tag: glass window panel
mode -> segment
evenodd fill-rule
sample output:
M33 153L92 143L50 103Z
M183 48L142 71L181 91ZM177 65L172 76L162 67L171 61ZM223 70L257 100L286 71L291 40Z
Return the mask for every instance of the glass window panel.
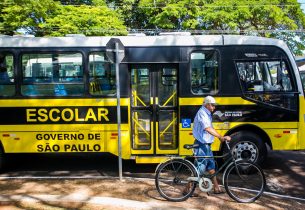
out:
M291 79L284 61L250 61L248 62L237 62L236 64L240 79L242 87L244 91L255 91L253 92L262 91L292 91Z
M177 97L176 91L177 89L177 70L173 68L165 68L160 72L159 73L159 77L160 78L161 75L161 80L159 78L159 85L158 84L159 91L158 89L159 101L159 105L162 107L169 106L173 106L177 105L177 101L176 103Z
M0 96L11 96L15 94L15 86L14 81L15 83L14 76L14 62L12 53L0 52Z
M82 55L79 53L67 53L63 54L53 53L48 53L44 54L40 53L41 54L24 54L22 57L23 81L22 82L21 91L23 95L34 96L58 96L77 95L81 95L84 93L83 72L83 68Z
M151 148L151 116L150 112L145 110L140 110L142 111L134 111L132 114L132 119L133 139L133 149L145 149L147 150Z
M217 52L215 51L204 51L202 52L195 52L191 54L191 89L194 94L209 94L213 95L217 93L218 91L218 62L219 56Z
M304 91L305 89L305 71L300 71L300 75L303 87Z
M159 128L159 148L164 150L167 149L176 149L178 145L177 144L177 135L178 137L177 131L178 133L177 124L177 115L175 111L160 111L159 114L159 124L158 122Z
M132 69L131 72L131 77L132 97L132 106L138 107L147 106L150 104L150 91L149 84L150 86L149 79L149 70L145 68L141 69Z
M263 61L246 61L236 62L236 66L240 81L241 86L246 96L254 100L259 101L270 104L280 107L292 110L297 110L297 98L293 92L295 91L292 84L291 74L290 74L286 64L282 61Z
M89 68L90 94L93 95L112 95L116 94L116 73L114 64L107 60L106 56L104 52L95 52L90 54L89 59Z

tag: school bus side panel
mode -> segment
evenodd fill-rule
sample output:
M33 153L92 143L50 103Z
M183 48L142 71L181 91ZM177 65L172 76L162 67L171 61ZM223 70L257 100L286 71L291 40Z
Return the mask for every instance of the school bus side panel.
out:
M2 125L0 129L0 137L5 153L42 153L65 152L109 152L118 155L118 132L116 99L27 99L25 100L2 100L0 108L1 117L0 121ZM129 117L128 113L129 109L129 99L121 99L121 108L122 124L121 128L122 134L122 158L130 158L130 146Z

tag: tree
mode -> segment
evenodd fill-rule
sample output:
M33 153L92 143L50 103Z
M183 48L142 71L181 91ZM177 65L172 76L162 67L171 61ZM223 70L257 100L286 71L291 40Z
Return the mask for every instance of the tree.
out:
M68 5L68 6L60 6L54 15L46 19L45 23L41 24L42 30L46 32L49 36L61 36L67 34L77 34L81 33L89 36L96 35L104 36L105 35L126 35L127 33L126 27L124 26L123 21L120 20L120 16L114 11L106 7L94 7L82 5L77 7Z
M56 10L58 4L52 0L44 0L43 2L38 0L4 0L3 7L1 13L1 17L2 21L1 24L3 28L3 33L11 35L19 31L24 32L28 34L34 34L39 36L44 35L41 31L39 26L44 22L46 18Z
M266 37L275 37L284 40L295 54L300 54L304 47L305 42L303 34L293 32L300 29L303 30L305 26L305 16L296 0L275 0L271 1L259 0L224 0L222 1L215 1L205 7L201 14L204 29L211 30L216 30L227 31L231 33L254 35Z
M279 38L287 42L289 46L295 54L300 54L305 47L305 36L303 32L305 24L305 16L296 0L181 0L46 0L42 1L38 0L4 0L0 5L0 29L3 34L11 34L23 32L37 36L60 36L69 33L83 33L87 35L122 35L127 33L127 28L131 31L136 31L137 29L158 31L161 30L169 30L192 31L200 34L211 33L219 33L242 34ZM296 33L299 29L300 33Z
M60 1L62 5L81 5L83 4L90 5L92 4L92 0L58 0Z
M102 5L106 5L105 0L57 0L60 1L62 5L75 5L73 6L78 5L93 5L97 6L97 5L101 6Z
M149 22L148 19L147 14L146 14L142 12L140 7L139 6L140 0L106 0L106 4L107 4L109 8L113 9L119 13L120 13L124 21L126 27L131 31L138 29L142 29L146 28L146 24Z
M292 33L296 30L303 30L305 25L305 16L301 9L297 0L274 0L272 1L262 0L177 0L140 0L139 5L139 9L147 18L146 22L144 25L145 28L151 28L175 30L197 30L202 33L214 33L247 34L268 37L274 37L284 39L295 53L300 53L300 50L304 49L305 44L304 35Z
M36 36L60 36L73 33L82 33L86 35L123 35L127 33L126 28L120 16L117 12L112 10L107 7L104 0L93 0L89 3L97 6L79 5L80 6L65 5L61 5L60 1L48 0L43 1L37 0L4 0L11 3L4 5L2 11L2 15L0 16L3 20L1 26L5 29L2 33L11 35L20 31L27 34L32 34ZM85 3L90 1L81 1Z

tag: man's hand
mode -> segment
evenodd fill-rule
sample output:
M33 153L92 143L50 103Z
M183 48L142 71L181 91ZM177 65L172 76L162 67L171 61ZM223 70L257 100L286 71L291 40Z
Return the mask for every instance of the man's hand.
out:
M231 141L231 137L229 136L224 136L220 138L219 138L222 142L227 141Z
M224 142L225 141L230 141L231 139L231 137L229 136L223 136L216 131L213 127L208 127L204 129L206 130L206 131L212 135L220 139L220 141Z
M224 136L223 139L223 141L231 141L231 137L229 136Z

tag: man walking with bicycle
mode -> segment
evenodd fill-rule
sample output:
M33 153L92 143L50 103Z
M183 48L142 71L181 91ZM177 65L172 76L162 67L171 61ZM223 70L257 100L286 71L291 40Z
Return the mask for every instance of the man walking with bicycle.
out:
M214 141L215 136L222 142L231 140L231 136L223 136L216 131L213 127L212 122L212 115L215 109L216 103L215 99L211 96L206 96L204 100L202 107L198 111L195 117L193 127L193 135L195 139L194 144L198 144L200 146L194 150L196 156L213 156L211 149L211 145ZM215 163L214 158L196 158L195 164L200 174L203 174L206 170L210 174L215 174ZM212 179L214 189L214 193L217 194L223 193L220 188L216 177L215 175Z

